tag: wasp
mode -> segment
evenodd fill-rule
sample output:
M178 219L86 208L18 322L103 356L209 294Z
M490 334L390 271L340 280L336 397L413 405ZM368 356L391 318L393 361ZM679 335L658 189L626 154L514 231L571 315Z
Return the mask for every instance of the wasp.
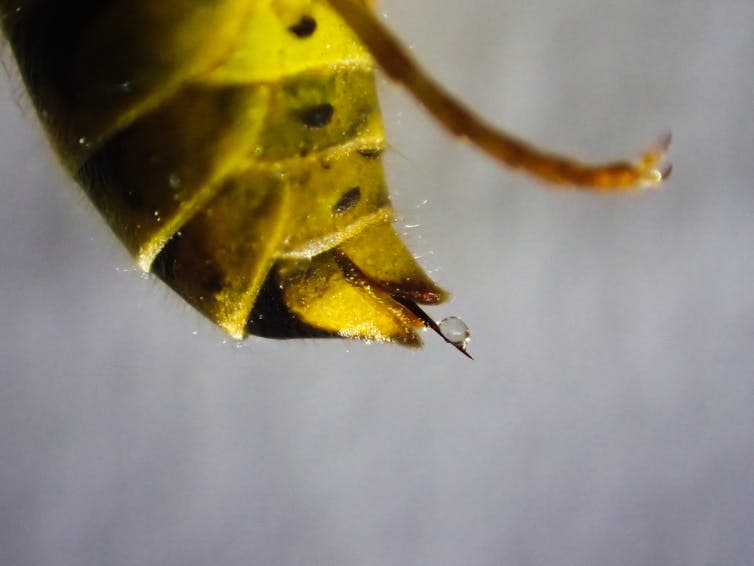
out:
M494 159L558 186L604 191L635 190L660 183L670 171L661 163L668 143L657 144L636 161L592 165L546 152L492 127L460 103L422 70L364 0L0 0L2 27L36 111L65 169L74 177L142 269L153 273L233 338L241 339L250 334L276 338L335 336L419 346L418 328L431 327L448 340L446 333L418 306L442 303L448 296L419 266L392 226L394 216L380 158L386 146L374 78L378 67L417 98L449 132L467 140ZM450 340L465 353L465 341Z

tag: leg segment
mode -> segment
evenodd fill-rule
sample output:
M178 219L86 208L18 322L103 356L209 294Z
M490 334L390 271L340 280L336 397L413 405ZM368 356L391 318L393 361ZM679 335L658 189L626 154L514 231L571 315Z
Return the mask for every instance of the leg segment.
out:
M452 96L422 70L393 35L364 3L358 0L327 0L348 24L370 51L384 71L394 80L404 86L452 133L471 142L492 157L511 167L517 168L556 185L596 191L630 191L660 184L670 173L670 166L661 164L671 137L666 135L635 162L622 161L600 164L589 164L542 150L493 127L478 117Z

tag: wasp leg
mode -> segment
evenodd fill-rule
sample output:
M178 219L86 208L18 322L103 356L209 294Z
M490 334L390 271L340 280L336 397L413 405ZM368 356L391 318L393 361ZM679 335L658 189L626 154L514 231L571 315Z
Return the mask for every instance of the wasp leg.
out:
M620 161L600 164L590 164L542 150L493 127L478 117L446 91L423 71L394 36L364 4L357 0L328 0L370 51L384 71L394 80L404 86L452 133L470 141L492 157L511 167L520 169L556 185L599 191L630 191L660 184L670 174L670 166L661 163L671 140L669 135L664 136L635 162Z

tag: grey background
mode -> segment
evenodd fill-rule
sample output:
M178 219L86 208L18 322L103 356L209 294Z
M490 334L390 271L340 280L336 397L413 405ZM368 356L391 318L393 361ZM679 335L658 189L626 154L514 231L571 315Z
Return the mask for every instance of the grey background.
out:
M531 179L504 170L445 134L396 87L384 86L384 108L391 137L390 178L397 207L411 245L440 282L455 293L454 303L431 310L437 318L458 313L473 328L472 363L428 334L425 350L342 342L280 342L251 339L238 348L156 282L142 277L76 188L61 174L12 73L1 80L0 282L0 564L588 564L739 565L754 563L754 188L754 4L749 0L660 2L579 0L388 1L379 8L435 76L494 121L549 147L599 159L635 154L668 127L674 132L672 181L661 191L640 196L600 197L546 190Z

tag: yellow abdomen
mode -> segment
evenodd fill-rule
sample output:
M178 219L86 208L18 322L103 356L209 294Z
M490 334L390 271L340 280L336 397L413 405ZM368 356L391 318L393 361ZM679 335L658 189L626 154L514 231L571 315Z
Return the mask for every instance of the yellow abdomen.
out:
M4 25L37 109L63 161L144 270L152 270L194 306L236 338L251 332L271 336L336 335L418 344L414 329L423 324L394 297L438 303L445 295L422 272L391 227L392 216L380 156L385 145L370 55L326 2L281 0L243 1L80 1L76 7L51 0L24 3L20 11L5 15Z

